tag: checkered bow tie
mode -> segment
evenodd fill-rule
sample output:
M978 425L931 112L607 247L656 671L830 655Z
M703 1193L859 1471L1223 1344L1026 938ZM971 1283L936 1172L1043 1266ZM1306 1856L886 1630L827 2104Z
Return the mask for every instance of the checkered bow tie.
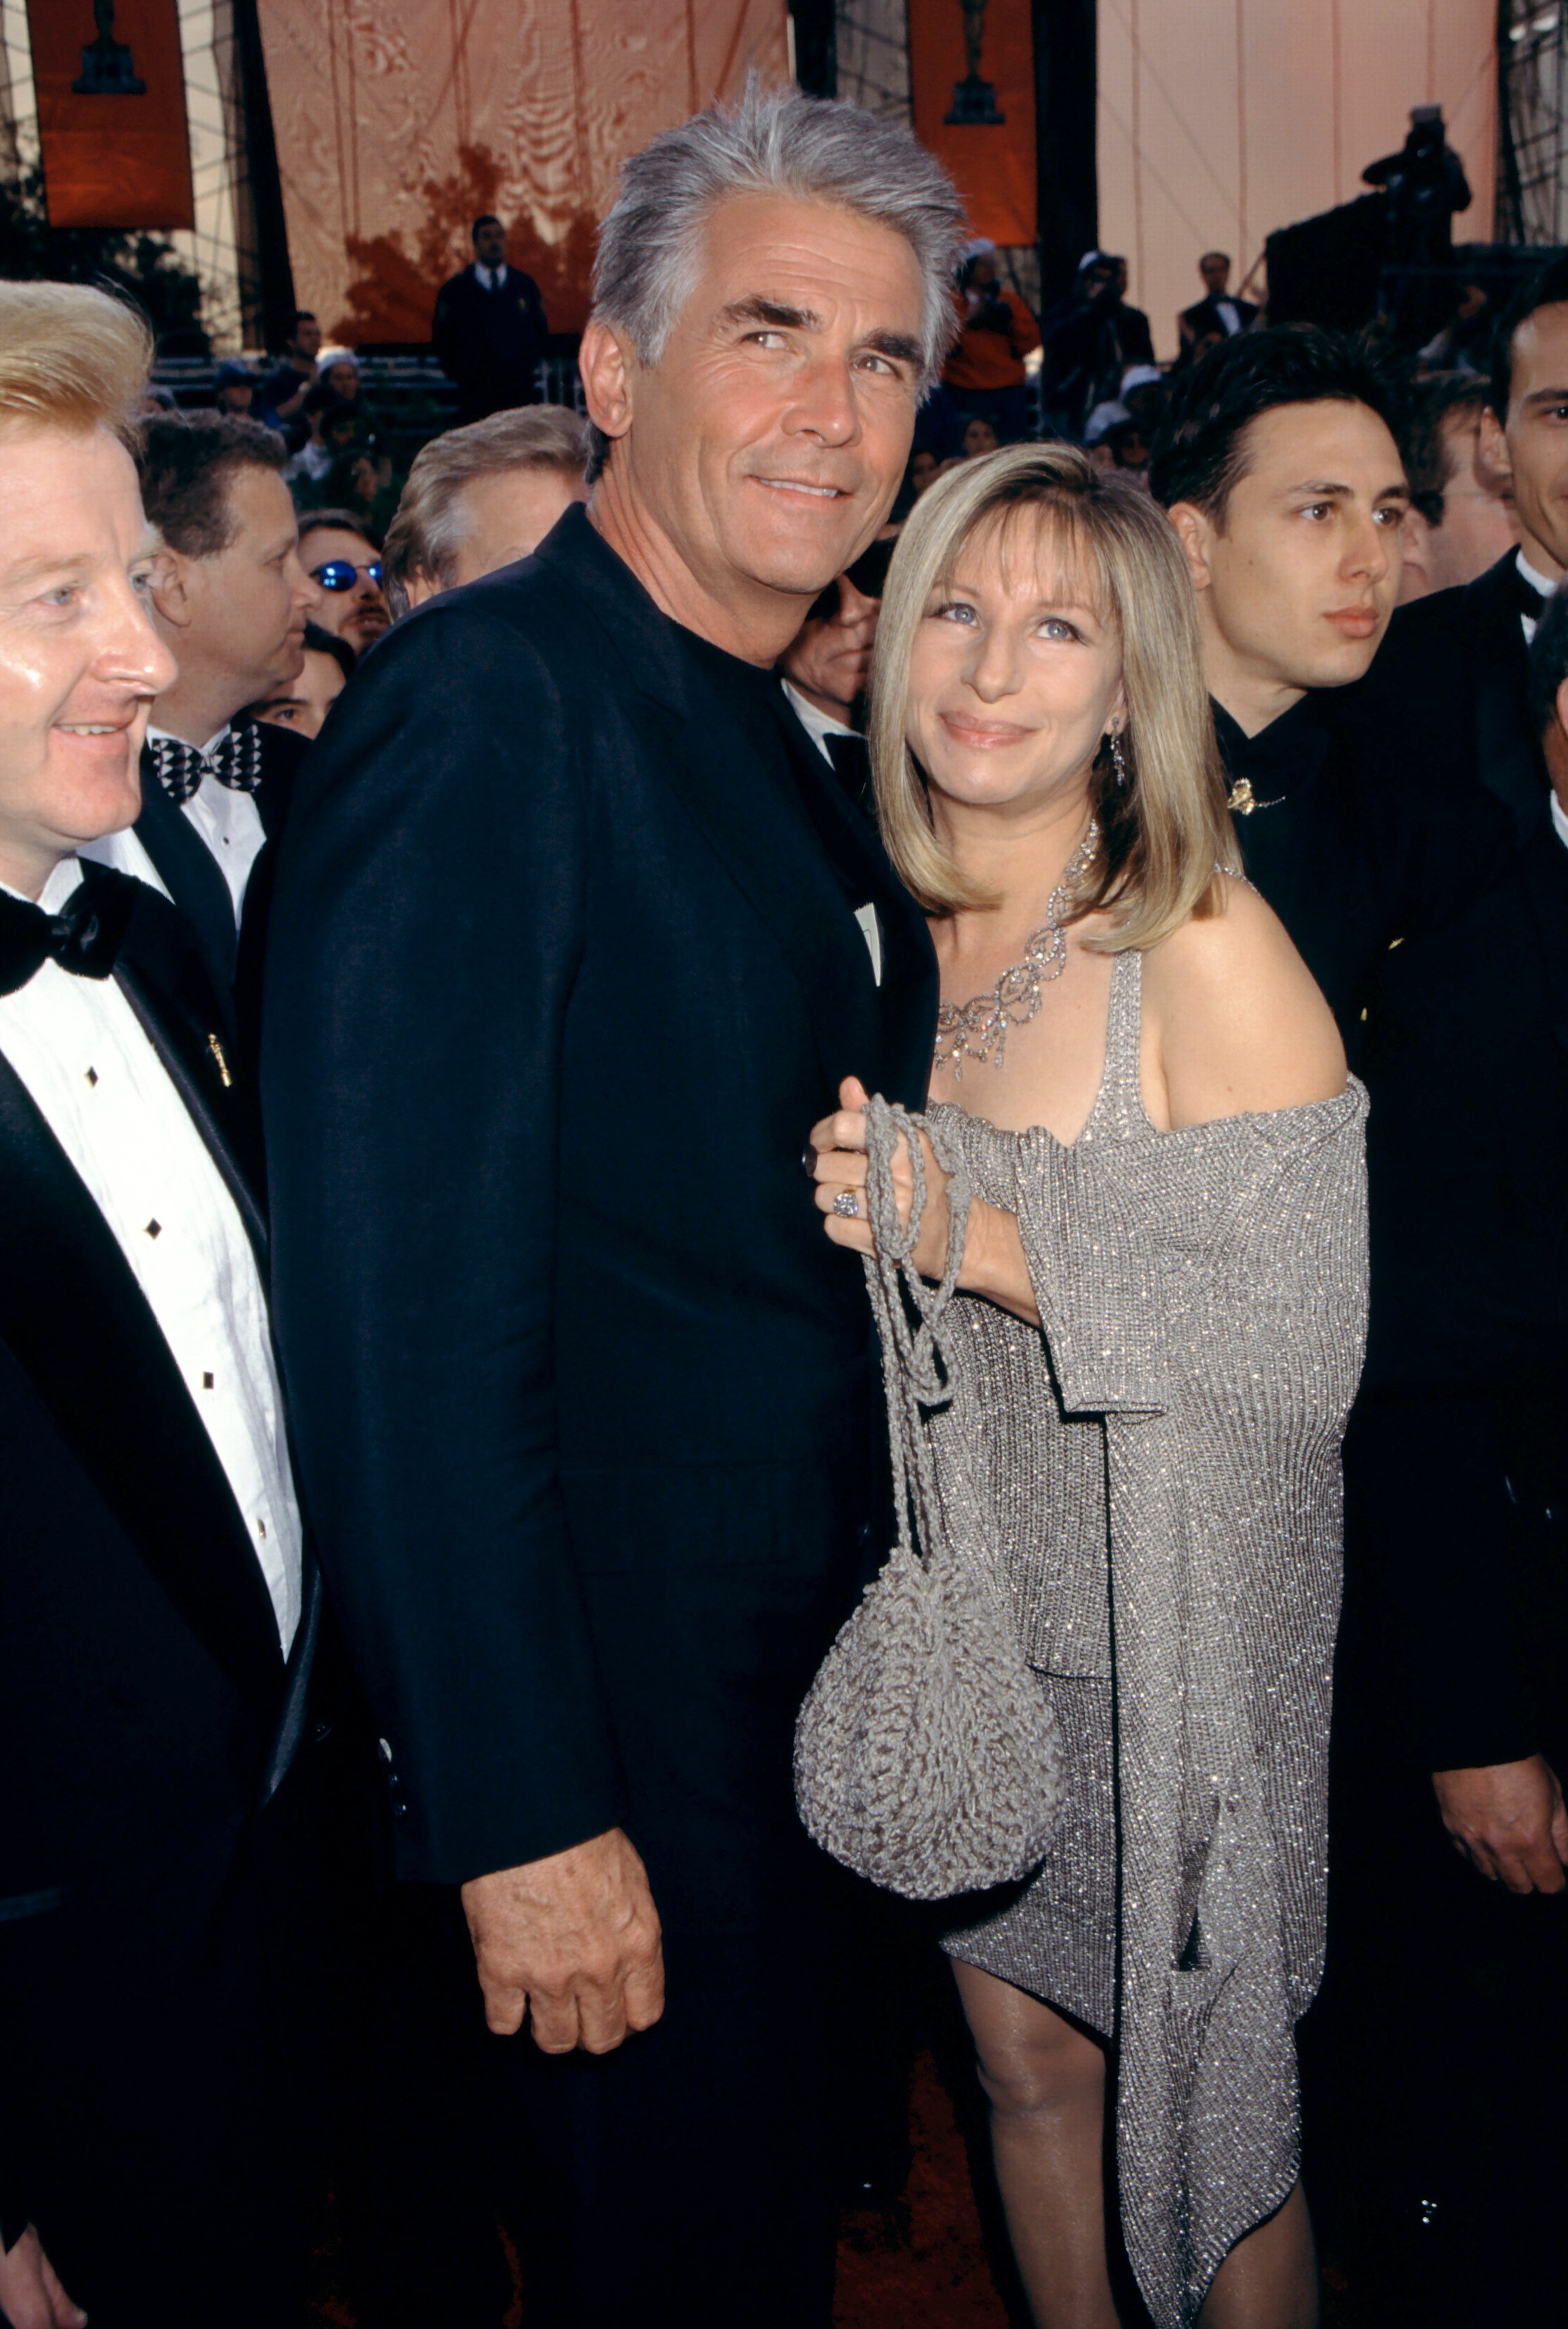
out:
M254 794L262 781L260 731L256 721L235 723L207 752L173 737L156 735L148 740L158 779L168 797L178 805L194 796L205 778L211 775L227 788Z

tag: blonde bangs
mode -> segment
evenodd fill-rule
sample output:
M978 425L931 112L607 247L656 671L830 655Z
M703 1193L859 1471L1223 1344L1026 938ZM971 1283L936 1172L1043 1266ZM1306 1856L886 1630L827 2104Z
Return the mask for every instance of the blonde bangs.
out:
M1119 634L1128 716L1126 790L1096 764L1096 807L1105 843L1078 913L1110 912L1115 928L1096 944L1116 950L1153 946L1190 917L1216 910L1223 896L1217 869L1235 862L1235 844L1207 698L1195 601L1179 543L1164 514L1135 486L1098 473L1076 448L1027 444L967 463L934 483L916 504L893 553L883 597L870 685L869 741L879 820L894 868L920 903L932 915L990 907L996 900L967 883L933 828L924 779L905 739L908 685L915 637L934 591L952 583L967 553L997 554L1004 563L1022 554L1025 523L1034 570L1065 602L1088 605Z

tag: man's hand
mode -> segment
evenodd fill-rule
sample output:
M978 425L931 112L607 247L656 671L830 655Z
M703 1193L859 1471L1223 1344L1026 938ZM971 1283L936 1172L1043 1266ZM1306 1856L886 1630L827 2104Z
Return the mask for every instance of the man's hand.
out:
M30 2225L10 2249L0 2254L0 2315L15 2329L83 2329L89 2315L67 2296L43 2249L36 2230Z
M547 2053L565 2053L579 2046L594 2054L612 2051L630 2032L649 2028L663 2013L664 1990L660 1925L641 1859L623 1832L614 1829L547 1859L474 1879L461 1888L490 2030L499 2034L515 2034L531 2013L534 2041Z
M1568 1811L1558 1778L1543 1757L1536 1755L1517 1762L1435 1773L1433 1782L1443 1823L1456 1847L1485 1878L1501 1881L1515 1893L1563 1891L1568 1882Z

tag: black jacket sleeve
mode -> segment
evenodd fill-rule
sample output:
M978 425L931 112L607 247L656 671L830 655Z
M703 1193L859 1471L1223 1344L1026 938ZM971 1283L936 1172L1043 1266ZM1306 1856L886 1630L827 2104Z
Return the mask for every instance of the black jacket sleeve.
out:
M330 1587L384 1740L401 1874L450 1882L553 1853L619 1822L621 1789L558 1486L553 1378L554 1227L562 1030L583 934L590 783L553 679L520 633L495 612L438 603L398 627L350 686L303 779L279 870L269 967L264 1081L273 1191L276 1312L306 1488Z

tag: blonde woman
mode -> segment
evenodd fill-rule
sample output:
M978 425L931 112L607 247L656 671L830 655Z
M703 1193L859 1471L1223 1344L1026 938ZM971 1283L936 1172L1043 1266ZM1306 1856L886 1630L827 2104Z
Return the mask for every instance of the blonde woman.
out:
M1364 1093L1348 1077L1334 1020L1270 909L1239 878L1206 704L1194 600L1174 535L1148 497L1067 448L1028 446L964 467L923 495L893 557L875 655L872 740L881 823L894 864L929 912L942 978L932 1106L960 1137L978 1193L945 1342L952 1399L930 1422L943 1501L993 1547L1030 1661L1066 1743L1066 1811L1033 1881L967 1903L948 1938L991 2108L996 2162L1019 2266L1040 2329L1113 2329L1103 2159L1110 2110L1122 2245L1159 2329L1306 2329L1318 2319L1312 2235L1299 2184L1293 2025L1314 1994L1321 1960L1329 1673L1339 1589L1339 1436L1359 1369L1365 1305ZM867 1252L863 1090L845 1084L840 1112L812 1133L827 1234ZM948 1232L942 1176L927 1153L932 1191L919 1260L940 1277Z

